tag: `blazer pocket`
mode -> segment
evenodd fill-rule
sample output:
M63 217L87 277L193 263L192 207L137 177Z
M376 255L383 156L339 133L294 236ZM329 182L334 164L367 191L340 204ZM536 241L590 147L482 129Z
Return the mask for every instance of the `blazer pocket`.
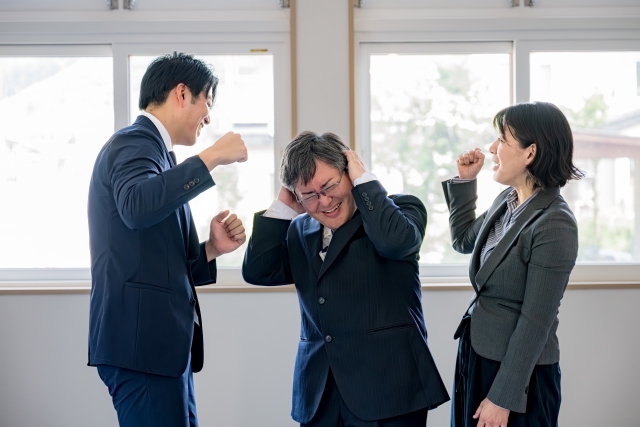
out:
M521 310L517 309L518 308L511 307L501 303L497 303L497 306L503 309L517 314L521 314Z
M173 291L170 289L160 286L150 284L135 282L125 282L125 287L140 289L148 290L166 293L172 295Z
M386 326L372 329L366 331L366 334L373 334L381 332L387 332L402 329L413 327L415 327L415 323L411 322L412 323L406 323L391 325Z

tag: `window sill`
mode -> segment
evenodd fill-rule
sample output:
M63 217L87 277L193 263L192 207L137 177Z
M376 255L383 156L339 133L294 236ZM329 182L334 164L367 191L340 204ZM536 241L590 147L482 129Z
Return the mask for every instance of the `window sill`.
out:
M50 294L89 294L91 289L91 281L23 281L21 282L0 282L0 295ZM295 292L295 287L291 285L279 286L257 286L245 284L216 284L197 287L198 294L215 293L280 293ZM590 282L570 282L567 290L597 290L640 289L640 281L611 281L598 283ZM447 291L473 291L471 285L459 278L454 282L451 277L444 280L436 280L432 278L422 280L422 292Z

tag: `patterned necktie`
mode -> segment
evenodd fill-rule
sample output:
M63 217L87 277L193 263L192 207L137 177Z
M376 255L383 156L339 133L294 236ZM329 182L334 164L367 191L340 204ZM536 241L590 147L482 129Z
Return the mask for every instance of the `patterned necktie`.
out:
M324 262L324 260L329 246L332 239L333 233L330 229L324 227L323 232L323 240L322 244L323 248L320 252L319 255Z

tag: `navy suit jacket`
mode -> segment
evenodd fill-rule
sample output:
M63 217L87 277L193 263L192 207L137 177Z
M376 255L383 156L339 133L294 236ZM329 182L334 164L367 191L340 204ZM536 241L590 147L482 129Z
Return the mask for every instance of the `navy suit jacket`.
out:
M154 374L177 377L185 371L191 350L193 372L201 371L203 364L202 327L194 324L194 308L202 324L195 286L215 282L216 276L215 261L207 262L204 244L200 244L187 202L214 185L210 172L197 155L176 166L168 152L157 128L147 117L139 116L134 124L116 132L101 150L96 160L89 189L88 208L92 282L89 327L89 365L105 364Z
M248 245L243 265L243 276L247 282L259 285L279 285L295 283L301 310L301 328L294 373L292 417L298 422L309 423L318 408L330 368L344 402L356 416L367 421L383 419L448 402L449 397L427 346L427 333L423 317L418 263L419 251L425 232L427 216L423 203L412 195L390 196L377 180L356 186L352 192L358 209L353 218L335 231L324 261L319 256L322 243L322 225L306 213L291 221L263 217L260 212L254 216L253 234Z

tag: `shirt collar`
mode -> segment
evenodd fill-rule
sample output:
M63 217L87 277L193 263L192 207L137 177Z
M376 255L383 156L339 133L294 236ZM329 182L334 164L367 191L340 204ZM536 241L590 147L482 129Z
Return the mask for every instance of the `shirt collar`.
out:
M150 113L143 110L140 114L146 117L151 120L158 130L168 151L173 151L173 146L171 138L168 132L160 120Z
M518 196L517 192L514 188L507 196L507 205L509 212L513 215L522 211L534 198L538 194L539 190L534 191L534 193L528 198L519 205L517 205L518 200Z

